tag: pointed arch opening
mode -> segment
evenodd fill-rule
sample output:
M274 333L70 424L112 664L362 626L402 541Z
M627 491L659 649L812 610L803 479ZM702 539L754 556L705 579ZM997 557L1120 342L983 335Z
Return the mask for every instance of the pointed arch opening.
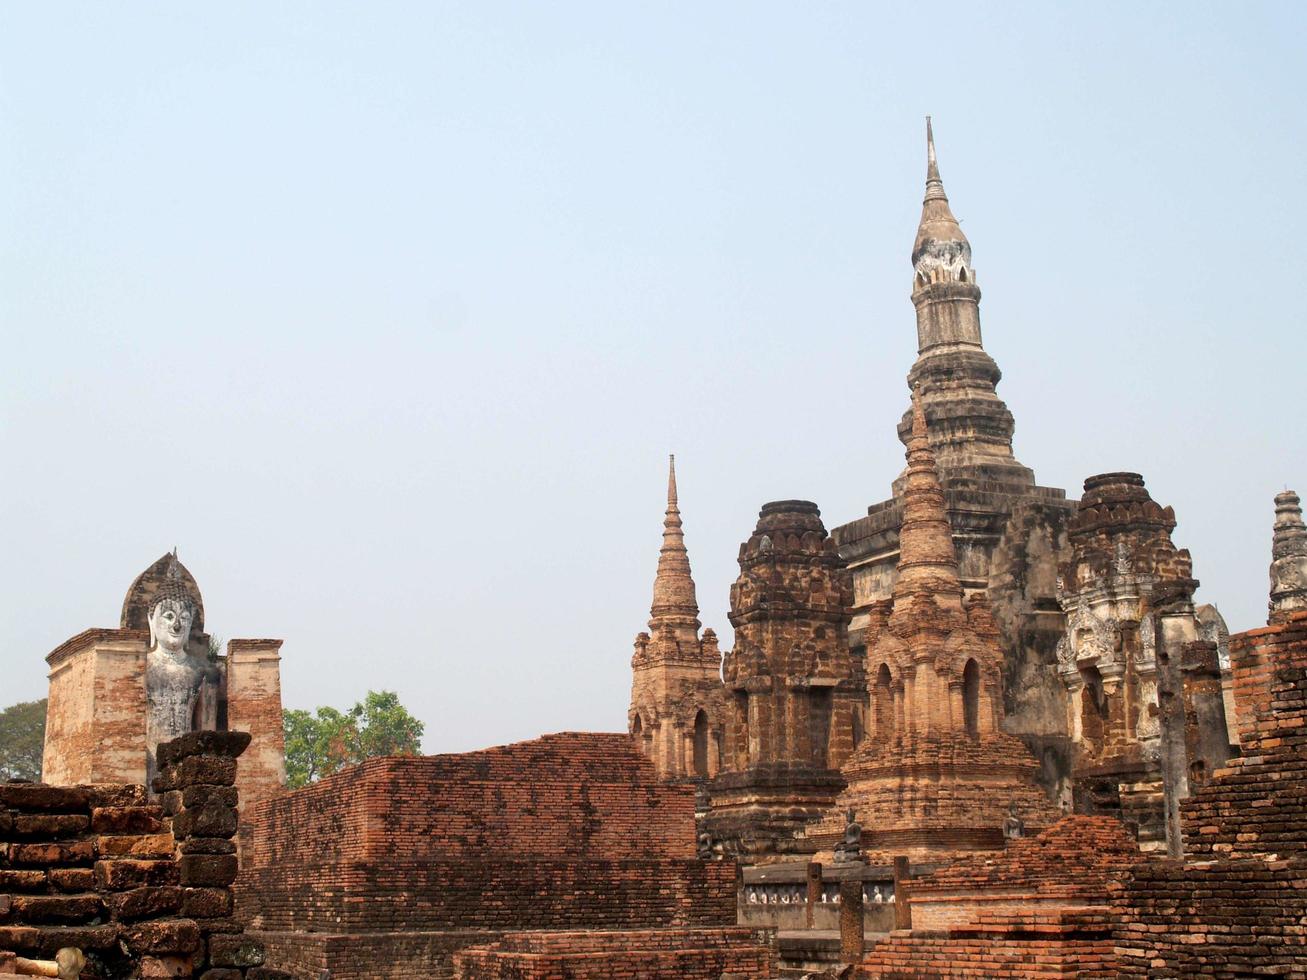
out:
M1080 673L1084 683L1080 697L1081 731L1082 741L1093 751L1099 749L1103 742L1107 709L1101 674L1097 668L1091 665L1081 669Z
M696 714L693 726L693 769L696 776L706 778L709 774L708 756L709 722L705 712L701 708Z
M968 659L963 670L962 694L965 731L972 736L979 736L980 706L980 672L977 662L973 659Z
M875 731L878 739L887 740L892 737L894 727L893 712L894 714L893 700L892 679L888 666L882 662L877 673L874 691Z

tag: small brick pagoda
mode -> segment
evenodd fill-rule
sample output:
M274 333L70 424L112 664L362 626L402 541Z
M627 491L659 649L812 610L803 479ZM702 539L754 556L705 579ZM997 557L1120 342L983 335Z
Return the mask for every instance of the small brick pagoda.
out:
M633 673L628 729L663 779L706 779L720 771L727 696L721 682L721 656L715 631L706 628L700 637L699 609L682 528L676 479L674 456L669 461L667 505L648 628L637 635L631 664Z

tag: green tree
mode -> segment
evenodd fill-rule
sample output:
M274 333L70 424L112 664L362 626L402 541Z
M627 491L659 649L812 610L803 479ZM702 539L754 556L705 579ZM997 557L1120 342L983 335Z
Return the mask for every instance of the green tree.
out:
M0 711L0 779L23 779L39 781L42 773L42 760L47 707L46 698L38 701L18 703Z
M304 710L285 710L283 714L288 784L292 788L298 788L349 765L379 756L420 754L420 743L424 728L423 723L410 715L393 692L369 691L364 699L344 713L328 706L319 707L314 714Z

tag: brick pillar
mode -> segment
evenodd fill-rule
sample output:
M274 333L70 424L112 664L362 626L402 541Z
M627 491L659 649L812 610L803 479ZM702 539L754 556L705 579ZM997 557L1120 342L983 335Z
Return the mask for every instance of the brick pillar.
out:
M197 974L207 969L235 971L263 966L263 947L242 935L242 926L233 916L232 886L239 864L233 839L238 829L237 759L251 742L246 732L194 732L160 746L157 754L161 772L154 782L164 814L172 817L173 834L177 842L183 915L193 919L200 932L200 951L196 954Z
M820 903L823 891L822 864L815 862L809 862L806 868L806 894L805 925L807 929L812 929L814 925L814 914L816 906Z
M911 910L909 900L909 892L910 870L909 859L905 856L897 856L893 860L894 876L895 929L908 930L912 928Z
M236 785L245 804L279 795L286 789L284 737L280 683L280 649L283 641L274 639L233 639L228 643L227 671L228 729L249 733L252 737L250 748L239 759Z
M864 952L864 933L863 888L859 865L853 876L842 878L839 885L840 903L840 930L841 962L859 964Z

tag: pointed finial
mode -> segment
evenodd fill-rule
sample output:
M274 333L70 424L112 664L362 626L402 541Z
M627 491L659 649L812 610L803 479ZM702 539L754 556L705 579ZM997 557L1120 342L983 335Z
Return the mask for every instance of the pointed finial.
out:
M931 116L927 115L926 119L927 125L928 181L935 180L940 180L937 164L936 151L934 142Z
M682 530L682 523L679 511L674 454L669 454L668 494L667 507L663 528L663 543L660 551L649 624L651 632L657 635L658 631L668 626L697 631L699 626L697 601Z
M913 439L923 439L927 437L927 426L919 386L913 388L911 397L912 403L912 427L911 434Z
M922 281L937 279L941 269L947 279L969 278L970 246L951 210L939 171L933 133L932 117L927 116L927 151L928 165L922 214L912 252L913 268L919 273L926 273Z

